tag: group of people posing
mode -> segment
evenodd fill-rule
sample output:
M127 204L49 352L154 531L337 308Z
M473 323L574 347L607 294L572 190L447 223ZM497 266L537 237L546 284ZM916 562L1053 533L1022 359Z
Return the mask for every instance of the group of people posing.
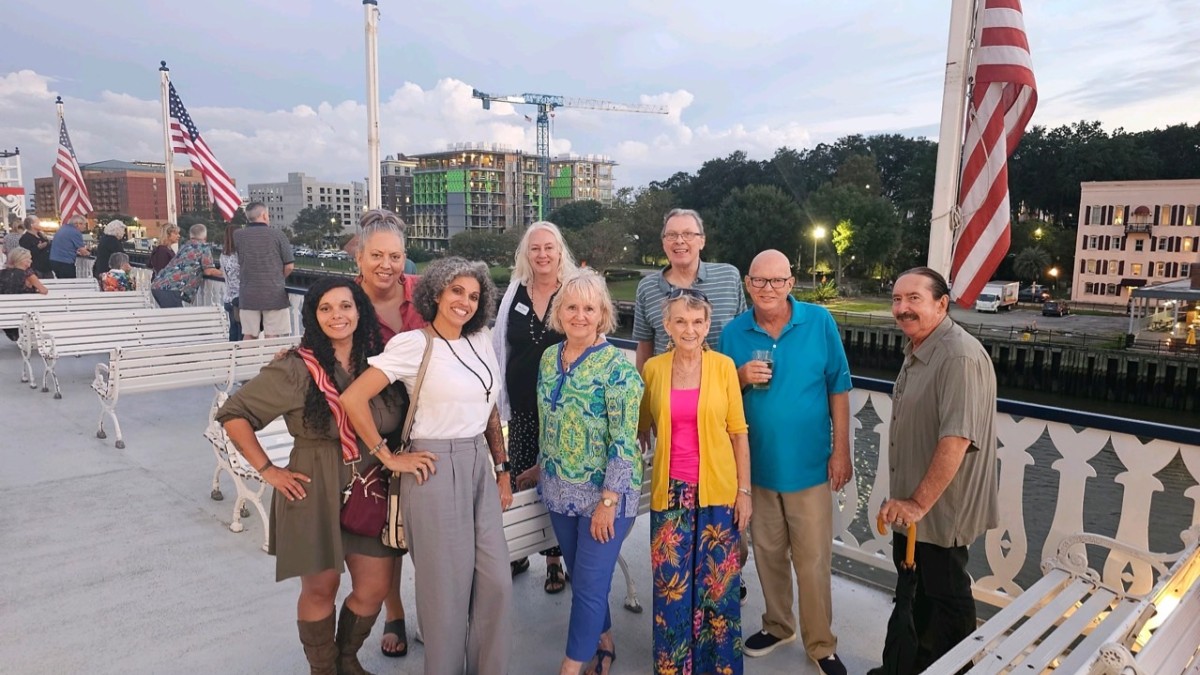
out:
M572 591L560 674L608 673L617 657L608 600L616 560L638 514L644 481L649 481L654 654L642 655L656 674L742 673L744 656L762 656L802 635L806 654L825 673L845 674L831 629L832 496L851 479L849 369L836 324L826 309L794 300L792 263L778 250L759 253L744 277L731 265L703 262L704 223L695 211L676 209L665 215L661 236L669 266L639 283L635 308L636 359L632 363L606 337L616 327L616 314L603 276L576 265L557 227L545 221L528 226L515 253L512 280L501 298L484 264L453 257L437 259L418 278L405 272L404 224L390 211L366 212L355 248L359 277L321 279L304 296L302 342L235 392L216 414L233 443L274 489L269 548L276 557L276 579L301 578L297 628L312 674L365 674L357 655L386 605L382 651L398 657L409 649L399 588L402 556L413 561L426 674L507 674L512 650L512 577L530 568L527 560L510 561L500 516L518 491L535 485L548 511L559 546L546 551L546 592ZM896 388L913 423L890 449L892 467L910 465L893 479L893 492L879 516L899 526L927 518L940 523L917 549L938 573L919 586L917 625L927 663L963 636L970 591L964 548L995 518L995 501L977 496L995 488L991 418L972 405L949 421L937 421L945 383L965 401L986 398L989 372L946 316L948 292L938 273L920 268L898 278L893 303L898 325L912 340L911 368ZM344 488L377 473L396 476L407 549L389 547L379 536L354 534L341 526ZM759 631L743 639L741 616L749 538L766 608ZM270 462L254 433L282 415L296 442L286 467ZM342 572L349 570L351 589L339 610L335 608ZM919 468L907 456L908 442L928 444ZM945 513L942 493L952 495L954 512ZM965 369L970 374L947 379L946 369ZM792 605L799 585L799 627Z

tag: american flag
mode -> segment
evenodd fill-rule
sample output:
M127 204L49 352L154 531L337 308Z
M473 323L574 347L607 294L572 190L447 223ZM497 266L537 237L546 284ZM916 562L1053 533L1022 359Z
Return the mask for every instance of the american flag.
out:
M169 113L170 134L173 152L188 155L192 166L204 177L211 201L216 205L227 220L231 219L241 204L241 199L230 177L221 166L201 136L178 95L172 82L169 86Z
M1036 107L1037 93L1027 38L1025 33L1020 0L981 0L983 6L979 16L981 31L974 57L974 85L970 103L959 199L963 225L956 238L951 269L952 297L960 306L970 307L1007 253L1010 241L1010 211L1007 159L1016 148Z
M92 207L82 173L74 152L65 123L65 118L60 118L60 134L58 150L53 172L57 179L59 217L64 222L76 215L86 215L92 211Z

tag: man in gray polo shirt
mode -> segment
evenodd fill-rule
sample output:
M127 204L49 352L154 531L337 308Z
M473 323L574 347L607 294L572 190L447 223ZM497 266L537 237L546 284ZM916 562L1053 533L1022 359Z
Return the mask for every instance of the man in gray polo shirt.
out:
M713 307L710 329L706 340L710 348L716 349L723 328L731 320L746 309L746 300L742 289L740 272L731 264L701 262L700 254L705 245L703 221L695 210L676 208L665 214L661 238L669 264L664 270L642 278L637 288L632 336L638 343L635 362L639 373L646 360L667 350L668 337L662 324L662 303L673 288L693 288L704 293Z
M917 523L916 565L917 589L913 612L918 638L917 672L921 672L970 634L976 628L976 611L967 568L969 545L985 531L998 525L998 494L995 433L996 381L992 360L981 344L948 317L949 287L941 274L925 266L902 273L893 286L892 311L898 326L911 341L905 348L906 359L894 385L888 453L891 497L882 504L878 518L894 525L893 556L898 568L908 539L901 532L911 523Z
M291 245L281 230L269 226L268 208L261 202L253 202L246 207L248 225L234 232L234 241L240 269L239 312L244 339L256 339L261 332L267 338L289 335L291 331L290 306L284 282L294 268L294 257Z

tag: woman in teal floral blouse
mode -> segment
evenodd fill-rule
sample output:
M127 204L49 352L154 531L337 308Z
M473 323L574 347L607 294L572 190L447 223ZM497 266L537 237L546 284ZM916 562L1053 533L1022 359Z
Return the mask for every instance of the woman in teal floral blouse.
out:
M615 313L604 279L592 270L582 269L567 277L550 308L550 328L567 335L565 341L546 350L540 364L537 391L540 425L540 494L548 509L573 588L565 658L562 662L560 675L578 675L586 661L595 661L588 673L606 673L616 657L608 605L612 576L622 543L638 512L643 467L637 439L637 426L644 385L632 363L603 336L615 327Z

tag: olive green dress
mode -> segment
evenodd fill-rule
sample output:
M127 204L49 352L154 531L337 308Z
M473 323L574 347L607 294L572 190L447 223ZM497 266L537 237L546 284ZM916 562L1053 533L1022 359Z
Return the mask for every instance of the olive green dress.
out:
M245 419L257 431L282 415L295 442L286 468L311 478L311 483L304 483L305 499L290 501L272 495L268 552L276 556L276 581L332 569L343 572L345 556L352 553L375 557L398 556L401 551L384 546L378 537L361 536L342 531L339 520L342 490L352 477L352 467L343 463L337 430L332 418L326 430L317 432L305 426L303 419L305 396L313 380L302 359L292 352L270 364L232 395L217 413L217 421L223 424L234 418ZM369 402L377 429L386 436L402 424L402 404L389 390ZM357 469L361 474L378 462L359 439L360 460ZM338 387L344 390L353 379L339 365L335 372Z

